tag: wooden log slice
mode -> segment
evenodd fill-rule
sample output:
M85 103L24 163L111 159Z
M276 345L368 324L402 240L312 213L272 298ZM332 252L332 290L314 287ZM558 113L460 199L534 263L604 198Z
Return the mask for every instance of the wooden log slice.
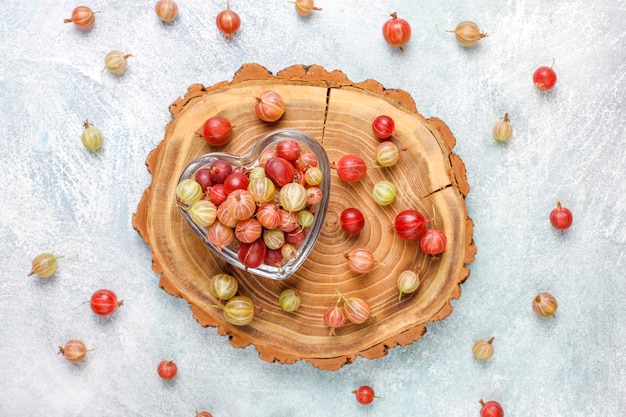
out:
M453 311L449 300L460 297L460 285L470 274L466 265L473 261L476 251L473 241L473 223L466 213L465 198L469 190L463 162L452 151L456 140L445 124L439 119L426 119L418 113L409 94L401 90L388 90L373 79L354 84L340 71L329 72L318 66L292 66L274 75L258 64L245 64L235 75L232 82L224 82L208 87L192 85L185 96L170 105L173 120L166 126L164 139L148 156L147 165L152 177L133 217L133 226L152 249L153 270L160 275L160 286L172 295L185 298L190 304L195 318L202 326L215 326L236 347L255 346L264 361L288 363L304 360L321 369L335 370L361 356L371 358L383 357L389 348L414 342L425 333L427 324L447 317ZM258 277L232 267L215 257L185 223L175 204L175 188L181 172L196 157L217 150L196 136L206 119L218 114L228 118L233 124L233 139L218 150L235 154L246 153L258 139L276 129L291 128L304 131L322 144L332 162L347 154L355 154L369 162L374 160L375 150L380 141L373 135L371 125L376 115L385 114L394 118L396 128L391 140L403 149L398 164L389 168L370 168L366 177L357 183L345 183L332 172L330 205L320 237L303 266L291 278L281 281ZM249 296L259 310L250 324L238 327L225 322L220 309L209 306L218 302L209 292L208 283L212 275L224 272L234 275L239 283L239 294ZM427 256L420 250L418 241L401 240L392 228L396 214L405 209L418 209L447 235L447 247L440 256ZM323 320L324 312L338 302L337 290L347 297L361 297L371 305L371 319L360 325L349 323L331 335ZM283 118L274 124L259 121L254 111L255 98L266 90L274 90L283 97L287 110ZM345 254L355 247L366 247L374 253L378 266L369 273L360 275L349 271ZM366 227L357 235L349 235L342 231L339 221L341 210L357 206L366 216ZM372 185L384 178L397 186L397 198L390 206L380 207L371 198ZM399 298L396 280L402 270L417 269L421 282L416 292ZM301 292L302 305L296 312L286 313L278 305L278 295L289 287Z

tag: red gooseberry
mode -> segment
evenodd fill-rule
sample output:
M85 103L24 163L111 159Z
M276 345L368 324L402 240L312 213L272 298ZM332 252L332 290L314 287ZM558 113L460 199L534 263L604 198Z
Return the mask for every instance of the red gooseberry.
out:
M209 168L202 168L197 171L193 174L193 178L202 188L202 192L206 192L208 187L214 185L214 181L211 178L211 172Z
M535 71L533 75L533 81L536 87L541 90L550 90L556 84L557 78L555 71L551 67L543 66Z
M282 140L276 144L276 149L277 156L285 159L289 161L295 161L300 157L301 151L299 144L293 140Z
M337 171L337 173L340 179L346 182L354 182L358 181L364 177L367 171L367 167L365 163L362 159L357 156L353 155L345 155L339 159L334 167Z
M361 231L365 224L365 220L363 215L361 211L356 208L347 208L342 211L340 217L340 221L342 229L347 233L351 234L355 234Z
M396 216L394 226L396 232L402 239L409 240L414 240L422 236L426 233L426 226L427 222L422 214L415 210L409 209L401 212Z
M364 385L355 390L351 392L356 395L357 401L361 404L366 405L370 404L374 400L375 396L373 388L367 385Z
M209 193L209 200L218 206L226 200L227 196L227 195L224 190L224 185L222 184L215 184L210 188Z
M260 238L255 241L251 243L242 243L238 251L238 257L242 264L247 268L255 268L259 266L264 262L266 255L267 248L263 240Z
M408 43L411 37L411 29L410 25L406 20L397 17L397 13L395 12L390 15L391 19L387 20L384 24L382 29L384 38L388 44L401 50L404 45Z
M562 231L570 227L573 221L573 216L570 210L566 208L561 206L561 202L558 200L556 208L551 211L550 216L550 221L553 227L561 231Z
M424 253L431 255L436 255L442 253L445 249L447 243L447 239L445 233L441 230L434 228L430 228L432 229L427 230L424 234L420 239L420 247Z
M216 24L218 28L224 35L227 39L231 37L233 33L237 32L240 28L241 22L240 16L235 12L231 10L227 6L227 9L222 11L217 15L216 20Z
M268 178L272 180L276 186L281 187L293 181L294 177L295 170L293 165L287 160L283 158L278 157L274 157L267 160L265 164L265 172Z
M202 136L207 143L212 146L221 146L230 141L232 134L232 126L229 120L221 116L213 116L206 120L203 126L202 132Z
M158 375L165 380L169 380L175 377L177 373L177 366L174 361L170 360L165 360L160 362L157 368Z
M112 291L107 289L101 289L94 292L90 300L90 304L92 311L96 314L100 316L108 316L114 313L118 307L123 305L123 300L118 301L116 294Z
M282 265L283 257L283 256L280 249L269 249L269 247L266 251L266 255L265 257L264 264L272 266L280 267Z
M482 406L480 413L481 417L504 417L504 412L501 406L498 402L492 400L485 403L481 398L480 403Z
M227 196L236 190L246 190L249 184L249 180L247 175L241 172L233 172L225 178L223 185L224 185L224 190Z
M376 137L383 140L389 138L393 133L395 127L394 120L390 116L384 115L380 115L374 119L372 125L372 129Z
M226 178L233 172L233 168L231 164L224 160L220 159L216 159L209 165L209 169L212 181L216 184L222 184Z

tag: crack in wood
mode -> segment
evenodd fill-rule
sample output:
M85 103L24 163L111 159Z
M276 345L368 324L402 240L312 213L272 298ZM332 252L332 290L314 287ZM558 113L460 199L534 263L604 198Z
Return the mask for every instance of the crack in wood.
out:
M330 101L331 87L327 87L326 99L325 106L323 121L322 128L321 141L322 145L324 143L325 131L328 116Z

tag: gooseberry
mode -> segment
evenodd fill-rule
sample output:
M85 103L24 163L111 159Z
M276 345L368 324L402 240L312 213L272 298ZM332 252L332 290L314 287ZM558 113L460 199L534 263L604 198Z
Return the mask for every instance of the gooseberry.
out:
M311 227L314 222L315 218L314 214L308 210L300 210L298 213L298 223L302 228L306 228Z
M264 92L258 97L256 98L255 111L258 117L265 122L276 122L282 117L285 112L285 105L281 96L273 91L269 90ZM276 147L277 153L279 153L278 149L280 142Z
M217 209L217 221L221 222L225 226L230 228L234 228L239 220L236 218L229 212L227 204L220 204Z
M279 157L272 157L266 161L265 166L264 166L267 177L271 179L277 187L282 187L287 184L292 182L294 178L295 169L293 165L287 160L283 158Z
M107 70L113 74L119 75L123 74L126 70L128 66L128 58L132 57L132 54L125 54L118 50L110 50L105 57L105 67L102 71Z
M109 316L115 312L117 308L124 305L123 300L118 301L116 294L112 291L107 289L101 289L94 292L90 300L90 305L92 310L96 315L101 316Z
M224 186L224 192L229 196L233 191L238 190L245 190L248 188L249 182L247 175L241 172L233 172L226 177L223 184Z
M344 310L336 305L327 309L324 315L324 322L329 328L330 326L329 336L336 335L335 329L339 328L345 325L346 321L346 316Z
M372 191L372 197L376 203L382 206L390 205L395 200L396 194L396 189L393 183L386 180L382 180L375 184Z
M388 139L393 133L395 126L394 120L390 116L384 115L378 115L374 120L372 124L372 129L376 137L380 139Z
M404 270L398 275L397 282L397 286L399 291L399 295L398 300L400 300L404 294L408 293L412 293L418 288L420 281L418 276L416 272L412 270Z
M210 226L215 220L217 216L217 209L214 203L208 200L200 200L193 203L187 210L193 222L201 226L206 227Z
M249 243L243 242L240 247L238 251L238 258L241 262L246 268L255 268L260 266L264 262L266 254L267 247L263 241L263 240L259 238L253 242Z
M308 205L313 205L318 203L322 200L323 196L323 193L321 189L317 186L312 186L307 188L306 189L306 201Z
M223 184L225 180L233 171L232 165L228 162L222 159L215 159L209 166L210 176L212 181L216 184Z
M482 360L486 360L492 357L494 352L493 341L495 337L492 337L488 340L477 340L474 344L472 348L472 352L475 359Z
M279 229L271 229L263 231L263 240L268 249L273 250L279 250L285 243L285 232Z
M365 273L369 272L373 269L375 265L375 261L374 257L372 253L369 249L365 248L355 248L350 251L345 255L348 260L348 266L351 271L359 273Z
M318 161L316 155L311 151L304 149L300 149L300 157L295 161L295 165L299 170L305 171L312 167L318 167Z
M220 273L212 276L212 277L209 283L209 290L211 294L220 300L227 300L231 298L236 295L238 288L238 283L235 277L225 273Z
M355 208L347 208L342 211L340 217L340 221L342 229L347 233L351 234L355 234L361 231L365 225L365 221L364 217L362 213L359 209Z
M155 6L155 11L157 15L163 22L168 23L172 22L177 17L178 11L178 7L176 3L172 0L159 0Z
M395 231L402 239L409 240L414 240L424 235L426 231L426 226L427 222L422 214L415 210L409 209L401 212L396 215L394 226Z
M340 294L344 300L344 304L343 308L347 319L349 319L352 323L357 324L361 324L365 322L369 318L371 309L367 301L361 298L357 297L346 297Z
M215 184L210 188L209 195L209 200L215 204L217 206L221 205L226 199L227 195L224 189L224 185L222 184Z
M431 255L436 255L442 253L445 249L447 243L447 239L445 233L441 230L434 228L430 228L432 229L427 230L424 234L420 239L420 247L424 253Z
M203 194L201 185L192 178L188 178L179 182L176 187L175 192L177 200L178 205L182 207L189 207L194 203L200 200Z
M395 165L399 158L399 148L393 142L389 141L384 141L377 146L376 151L376 155L375 162L384 167L389 167Z
M550 216L550 221L553 227L561 231L563 231L571 226L573 220L573 216L570 210L566 208L561 206L561 202L558 200L556 208L551 211Z
M281 249L270 249L268 248L266 252L266 256L264 262L267 265L278 267L281 267L283 259L282 252L281 254Z
M313 11L320 11L323 9L314 6L314 0L295 0L295 8L297 13L302 16L309 16L312 12Z
M276 192L276 188L273 182L269 178L264 176L265 177L254 178L250 179L247 188L256 203L266 203L272 201Z
M555 72L552 67L542 66L536 70L533 74L533 81L536 87L541 90L549 90L555 86L557 80L557 76Z
M264 150L263 150L259 156L258 160L259 166L264 167L265 167L265 163L271 158L278 157L274 148L268 148Z
M256 219L252 218L248 218L246 219L238 221L235 227L235 235L237 239L241 242L246 243L251 243L261 237L262 231L263 229L261 225Z
M175 362L171 360L165 360L160 362L157 368L158 375L163 379L168 380L173 379L176 375L178 370Z
M269 230L274 229L280 226L282 219L282 214L278 205L274 204L267 202L269 203L264 203L259 206L256 212L256 218L263 227Z
M202 168L197 171L193 173L192 177L201 187L203 192L206 193L209 187L215 184L211 177L211 171L209 167L205 168Z
M194 417L213 417L211 413L204 411L200 412L197 412L196 416Z
M556 312L558 307L558 303L555 297L551 294L547 292L540 292L534 297L532 304L532 308L535 313L541 317L549 317L553 316Z
M57 270L58 264L58 259L63 258L63 256L56 256L52 254L48 253L42 253L35 256L32 261L32 268L28 276L35 274L42 278L47 278L51 276Z
M83 30L87 30L91 28L95 22L95 13L99 12L93 12L89 7L85 6L79 6L72 10L71 18L64 19L64 23L73 23L79 29Z
M296 311L300 307L301 303L301 297L298 291L291 289L285 289L280 293L279 298L279 303L283 311L290 312Z
M387 43L392 46L403 50L403 46L408 43L411 37L411 29L410 25L406 20L397 17L397 13L393 12L390 16L392 17L384 23L382 28L383 36Z
M364 177L367 171L367 167L364 161L360 157L353 155L346 155L341 157L334 166L340 179L346 182L354 182L358 181Z
M317 186L322 182L323 178L323 173L321 169L317 167L309 167L304 173L304 179L306 184L312 186Z
M96 152L98 154L100 154L100 148L102 147L104 139L102 132L97 127L91 126L87 120L83 123L84 129L81 136L81 140L83 144L88 150Z
M280 248L280 252L284 259L288 261L294 259L297 255L297 248L292 244L286 243Z
M501 142L505 142L509 140L512 135L513 131L508 115L506 112L503 119L495 123L493 127L493 137L497 140Z
M241 22L240 16L235 12L229 9L229 3L227 0L227 8L219 13L216 18L216 24L219 30L224 34L227 39L231 37L233 33L237 32L240 28Z
M295 231L299 227L298 220L298 212L290 212L286 210L281 209L281 222L279 228L285 232L290 233Z
M202 129L202 133L201 137L211 146L222 146L230 141L232 134L232 126L230 122L227 118L218 115L209 118L205 122Z
M229 323L237 326L241 326L249 324L253 320L255 312L255 308L251 299L246 296L235 296L227 301L223 308L223 318Z
M305 187L296 182L292 182L285 185L281 188L279 196L281 206L286 210L290 212L296 212L303 209L306 205L306 191Z
M293 232L285 232L285 243L290 244L296 246L303 244L306 238L307 234L307 229L298 226Z
M223 204L235 220L243 220L252 217L256 209L256 203L250 193L244 189L236 189L229 194Z
M356 395L357 401L361 404L366 405L370 404L374 400L375 396L374 391L372 387L364 385L355 390L351 392Z
M262 178L266 178L265 170L264 167L260 166L256 166L251 170L249 170L247 174L249 178L250 181L254 179Z
M207 232L207 240L215 246L217 251L220 252L225 247L229 245L234 241L235 237L234 232L232 228L225 225L219 221L215 221L212 225L208 227Z
M87 351L86 345L81 340L75 339L71 339L66 342L64 346L59 346L59 350L58 354L62 354L69 361L74 363L81 362L85 358Z
M453 32L459 44L463 46L468 47L475 45L479 40L488 36L488 34L481 32L477 24L473 22L469 21L461 21L456 27L454 31L446 31L449 32Z
M480 411L481 417L503 417L504 413L501 405L497 402L492 400L485 403L482 399L479 401L482 407Z

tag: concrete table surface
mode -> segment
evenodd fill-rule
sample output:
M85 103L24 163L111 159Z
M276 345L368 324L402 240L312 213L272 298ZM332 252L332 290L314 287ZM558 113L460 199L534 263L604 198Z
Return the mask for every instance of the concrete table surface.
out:
M94 28L84 33L63 21L78 4L66 1L0 1L0 50L4 63L0 69L0 227L1 263L0 298L1 416L194 416L197 409L209 411L215 416L479 416L479 399L500 401L507 416L626 416L626 216L624 92L626 4L622 1L477 0L472 2L438 1L316 1L323 10L303 19L288 0L231 0L229 6L241 16L241 29L228 41L216 29L215 18L226 2L178 0L179 16L172 24L162 24L154 13L154 1L93 1L85 4L98 11ZM329 70L342 70L354 83L371 78L411 94L421 115L444 119L458 140L454 151L464 160L471 189L467 201L478 252L451 317L430 325L424 338L374 361L361 358L337 371L321 371L304 362L288 365L262 362L253 346L236 350L213 328L202 328L193 318L186 302L163 292L151 267L151 251L132 227L131 218L150 179L144 160L164 136L164 126L172 119L167 108L194 83L208 85L230 80L243 63L259 63L274 73L295 64L318 64ZM412 40L402 51L389 47L382 38L381 27L394 10L412 25ZM108 319L95 316L84 303L98 287L113 289L126 304ZM475 21L489 36L472 48L461 47L447 31L463 20ZM55 275L47 280L28 275L32 258L42 251L64 256ZM531 311L531 300L538 291L550 291L560 301L556 317L542 320ZM104 132L103 157L87 152L79 141L85 118ZM73 338L81 338L91 350L83 363L71 364L57 354L58 346ZM105 54L114 48L133 55L125 75L102 74ZM574 225L562 234L551 227L547 217L558 200L574 212ZM538 67L552 64L559 78L554 89L543 93L534 87L531 74ZM494 142L491 126L508 111L515 132L508 144ZM487 362L473 361L472 342L494 336L495 356ZM170 382L159 379L155 367L163 359L176 360L180 373ZM379 397L369 407L358 404L350 391L371 384Z

